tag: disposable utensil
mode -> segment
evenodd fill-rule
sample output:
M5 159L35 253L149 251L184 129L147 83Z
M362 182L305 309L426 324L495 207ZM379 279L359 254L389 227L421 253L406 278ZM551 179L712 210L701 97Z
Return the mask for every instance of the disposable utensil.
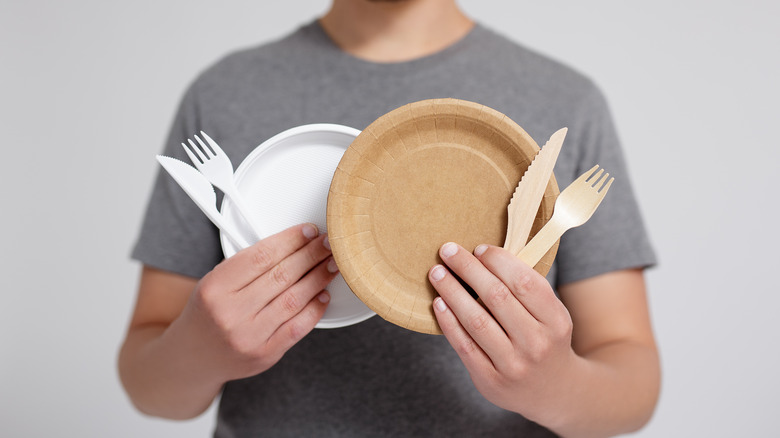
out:
M608 173L603 175L604 169L597 170L600 165L596 165L579 177L560 193L555 203L552 217L517 255L523 261L530 266L534 267L545 254L558 240L564 232L571 228L582 225L590 218L605 196L614 179L609 177Z
M508 206L508 222L507 233L504 248L514 253L519 252L526 244L540 204L567 132L567 128L562 128L553 134L526 170L517 186Z
M234 180L234 173L233 166L229 158L213 139L204 132L200 131L210 147L207 147L198 135L194 136L200 146L199 148L190 138L188 142L190 147L182 143L183 148L196 168L215 186L221 190L234 203L254 234L255 240L259 239L261 235L249 210L237 189Z
M234 242L240 248L245 248L250 245L241 236L231 223L228 222L219 212L216 207L216 195L212 186L205 176L189 165L177 159L160 155L158 155L157 160L162 166L182 188L208 218Z

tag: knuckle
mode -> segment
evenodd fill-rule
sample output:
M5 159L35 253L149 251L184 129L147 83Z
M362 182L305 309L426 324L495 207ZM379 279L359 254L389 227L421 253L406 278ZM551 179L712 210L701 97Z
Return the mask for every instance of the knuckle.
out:
M314 306L307 306L306 311L307 318L304 318L306 330L304 335L314 329L316 325L320 320L322 316L324 311L318 307Z
M196 307L201 312L213 320L221 327L227 321L223 321L220 317L221 311L223 307L224 295L223 291L212 282L204 278L199 283L192 298Z
M204 278L200 280L196 288L196 292L195 296L199 304L206 308L211 308L214 304L215 299L217 295L216 293L216 289L209 280L208 277L204 277Z
M293 318L289 320L282 331L287 340L284 344L291 346L297 343L305 337L308 333L312 331L320 317L320 313L316 307L307 306Z
M314 325L314 323L310 321L313 318L305 318L302 320L297 320L291 321L288 327L287 332L287 336L290 342L290 344L294 344L300 341L304 336L310 332Z
M532 287L532 281L533 279L530 271L524 271L517 274L511 282L512 290L520 296L528 294Z
M228 346L230 350L236 353L241 357L250 359L254 359L260 356L261 352L254 340L251 336L242 336L234 331L231 330L228 335L227 340Z
M486 313L482 312L472 316L468 319L469 325L475 333L483 332L487 330L489 326L490 318Z
M274 349L271 344L267 342L258 344L250 354L244 357L245 359L252 369L254 373L262 372L270 368L279 361L284 353L284 351L279 352Z
M218 333L220 333L227 339L228 343L231 348L234 341L234 336L235 327L232 318L228 317L221 312L214 312L211 314L211 318Z
M312 248L312 245L309 245L304 251L306 261L311 268L318 263L321 259L320 254L317 250L317 247ZM320 244L319 247L323 247Z
M281 304L283 311L287 313L294 314L299 311L300 305L298 298L294 294L290 293L284 293L281 297Z
M302 339L307 332L301 327L299 323L292 323L288 330L288 336L290 340L294 343L296 343Z
M255 369L262 372L270 368L278 362L283 356L284 352L268 352L263 354L255 359Z
M556 324L555 328L555 332L556 336L560 339L570 340L572 336L573 332L573 322L568 312L564 312L560 317L558 324Z
M543 339L540 339L536 342L530 345L527 351L527 356L530 362L537 364L542 362L549 356L551 349L552 345L547 338Z
M510 362L505 365L505 368L502 373L512 380L517 381L525 379L529 373L529 368L527 364L523 361L519 360L515 360Z
M503 305L510 301L513 297L512 293L509 289L502 281L497 281L490 284L489 289L487 295L488 300L493 304L499 306Z
M456 348L457 352L459 356L466 357L471 356L477 352L478 347L476 343L472 339L468 338L463 338L461 342L459 342Z
M286 267L282 264L278 264L272 268L271 272L271 276L274 282L278 285L283 286L287 286L290 280L290 276L288 271Z
M252 263L258 270L264 271L273 265L273 257L269 247L261 244L253 246L252 259L251 257Z

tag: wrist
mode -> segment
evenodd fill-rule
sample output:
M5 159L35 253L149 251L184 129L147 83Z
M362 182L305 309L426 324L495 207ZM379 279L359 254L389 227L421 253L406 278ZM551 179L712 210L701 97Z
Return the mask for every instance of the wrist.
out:
M572 423L576 423L576 417L579 403L582 399L582 390L581 379L586 378L589 369L592 365L584 358L576 354L570 347L559 360L552 362L548 365L554 364L555 368L549 376L541 381L542 386L535 393L539 395L531 401L518 412L525 417L561 435L567 430Z
M555 390L559 395L554 404L548 405L548 410L534 420L563 437L595 437L610 436L636 431L646 423L652 414L658 395L657 358L655 350L639 345L617 342L592 351L583 357L575 353L572 361L555 385Z
M572 431L580 431L582 424L583 403L586 403L588 398L586 385L582 384L592 377L594 364L570 349L565 365L562 364L561 369L555 382L554 394L544 408L538 410L538 418L532 420L546 427L562 437L572 436Z
M192 419L207 409L221 389L222 384L208 377L207 373L192 369L191 365L194 361L189 354L184 354L183 343L176 333L171 331L172 325L156 324L145 324L131 329L121 351L119 361L119 370L122 383L133 404L140 411L148 415L171 419Z
M224 342L217 330L206 321L207 316L187 307L178 318L174 320L163 335L169 348L176 348L186 366L192 373L197 374L202 381L211 385L223 385L226 381L235 379L229 369L229 355L221 347Z

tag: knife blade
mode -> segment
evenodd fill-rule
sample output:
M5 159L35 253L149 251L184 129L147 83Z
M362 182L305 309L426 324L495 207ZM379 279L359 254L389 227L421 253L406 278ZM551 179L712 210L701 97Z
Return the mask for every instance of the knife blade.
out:
M508 225L504 248L516 254L524 247L527 241L540 204L567 132L567 128L562 128L554 133L537 154L532 162L526 170L518 184L507 208L508 214Z
M203 174L193 167L177 159L161 155L157 155L157 160L194 202L207 217L235 243L238 247L242 249L250 246L247 242L225 217L217 210L216 203L216 194L212 185Z

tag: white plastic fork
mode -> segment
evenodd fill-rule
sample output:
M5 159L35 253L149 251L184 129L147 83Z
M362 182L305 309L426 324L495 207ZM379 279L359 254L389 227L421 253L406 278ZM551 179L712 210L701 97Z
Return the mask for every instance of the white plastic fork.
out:
M553 216L517 254L520 259L533 268L562 235L567 230L584 224L593 214L605 196L615 178L608 179L610 174L603 175L604 169L597 170L600 165L596 165L579 177L560 193L554 205Z
M173 178L202 211L219 229L223 231L228 238L241 249L248 247L249 243L245 241L233 224L225 220L216 207L216 195L213 187L203 174L199 172L194 168L179 160L174 158L158 155L157 160L162 166Z
M210 148L196 135L194 137L200 146L199 148L192 140L188 139L189 147L183 142L182 146L196 168L215 186L221 190L234 203L254 234L256 241L261 235L251 214L235 184L233 165L229 158L213 139L204 132L199 132L206 140Z

